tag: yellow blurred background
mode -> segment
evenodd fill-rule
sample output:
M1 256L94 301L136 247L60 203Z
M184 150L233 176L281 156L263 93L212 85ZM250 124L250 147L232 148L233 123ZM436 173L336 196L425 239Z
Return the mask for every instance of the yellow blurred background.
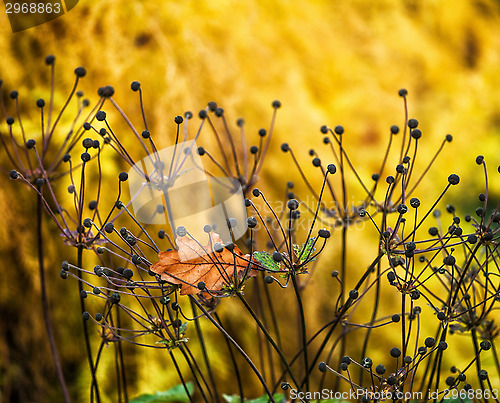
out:
M420 198L429 207L452 171L462 176L461 190L454 192L455 203L460 206L460 191L474 199L484 184L474 160L477 154L483 154L493 173L499 163L500 115L500 3L492 0L425 1L412 0L292 1L240 1L220 0L164 1L82 0L69 14L43 25L12 35L5 13L0 16L0 75L5 93L18 89L28 114L38 97L49 97L48 69L42 61L48 53L56 56L56 101L62 103L74 80L74 67L83 66L88 70L81 87L89 99L97 100L96 88L110 84L116 89L114 99L140 129L142 125L137 94L130 91L130 82L140 80L150 130L159 148L173 144L175 132L173 117L191 109L195 114L211 100L222 106L233 127L237 118L244 117L249 144L258 142L257 130L270 124L273 99L281 100L273 140L259 186L272 198L282 197L286 180L296 180L298 192L305 191L289 158L278 149L282 142L289 143L317 186L321 179L313 169L307 151L314 147L326 162L330 162L319 129L321 125L344 125L346 147L361 176L368 179L377 169L387 143L390 125L404 123L403 103L397 92L401 87L409 90L409 115L419 120L423 135L420 145L420 168L424 167L447 133L454 135L421 188ZM41 320L34 239L29 231L33 224L24 212L35 204L31 193L6 177L1 179L0 204L5 213L0 216L0 244L2 280L0 287L0 352L2 393L8 397L11 390L32 384L40 394L40 401L54 401L57 385ZM88 373L81 338L76 337L80 322L76 285L59 281L60 262L72 254L68 247L48 242L49 290L58 343L77 402L88 398ZM158 361L155 351L131 352L130 396L164 389L179 383L177 378L168 377L170 363L166 356ZM238 328L239 315L230 306L235 301L223 301L222 311L234 329ZM325 264L323 275L318 275L314 293L327 299L329 291L319 280L328 277L333 265ZM323 323L321 297L311 298L308 308L317 323ZM119 169L117 161L108 159L104 175L115 178ZM218 376L229 384L228 391L236 393L228 368L224 368ZM349 264L366 266L369 258L354 252ZM498 197L500 182L492 173L490 197ZM101 365L102 373L113 370L112 353ZM8 172L11 168L3 152L1 166ZM216 352L214 365L224 367L224 363ZM117 126L132 137L117 117ZM386 349L375 360L388 355ZM335 247L330 253L338 260Z

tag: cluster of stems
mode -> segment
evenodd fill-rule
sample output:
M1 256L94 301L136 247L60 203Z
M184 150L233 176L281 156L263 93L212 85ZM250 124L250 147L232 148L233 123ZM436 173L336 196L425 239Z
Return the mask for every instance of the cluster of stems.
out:
M453 173L447 179L429 175L451 135L446 135L426 164L417 164L422 133L417 120L408 118L407 91L400 90L405 112L403 129L393 125L379 166L370 178L364 178L350 154L343 126L321 127L325 152L309 151L314 171L305 169L292 144L282 143L281 149L291 161L305 190L296 190L293 180L283 184L285 199L278 203L265 197L281 185L255 187L273 147L271 140L280 103L274 100L270 126L250 137L241 118L233 130L224 110L212 101L198 113L199 125L193 130L193 112L174 117L173 153L168 161L162 161L152 128L148 126L140 82L133 82L130 89L139 95L140 130L113 99L114 91L110 86L100 88L94 106L76 89L86 70L75 68L76 81L59 113L54 103L55 57L45 59L52 75L50 101L37 100L40 133L26 133L21 112L22 97L14 90L9 94L15 106L0 104L7 124L0 127L0 134L9 178L22 182L34 192L40 289L46 332L65 402L71 400L51 321L45 262L60 264L47 255L41 228L47 216L55 225L65 244L74 249L74 257L63 261L59 277L74 279L79 298L85 354L90 374L90 401L102 401L99 365L104 354L113 354L116 372L114 377L116 401L128 401L131 386L126 351L155 348L170 360L172 371L191 401L220 402L227 386L215 367L213 346L218 346L234 382L231 389L242 401L259 391L276 403L291 389L301 402L313 400L309 393L327 388L333 391L353 390L365 401L377 401L383 395L423 393L422 400L440 401L451 392L470 399L470 391L481 392L480 400L487 401L495 389L484 363L500 377L500 363L494 342L499 332L494 317L500 301L498 259L500 203L490 203L487 164L481 155L475 161L483 169L485 185L475 213L461 218L453 205L447 205L445 215L438 208L444 200L459 196L453 189L461 180ZM203 240L176 224L169 191L184 174L192 152L205 162L196 168L209 178L232 178L244 194L246 234L235 237L236 218L228 217L227 225L233 241L213 244L218 229L209 222L199 223L207 235ZM138 194L128 194L129 173L139 176L144 189L159 189L161 197L146 223L137 216L133 203ZM105 153L115 155L129 172L120 172L111 182L104 173ZM443 182L441 193L432 198L418 198L419 184L430 179ZM236 330L219 305L235 305L248 324ZM457 354L447 345L460 336L471 346L456 365ZM359 253L360 232L370 232L362 259L354 259ZM182 261L187 244L198 253L194 260ZM192 140L204 146L186 150L183 145ZM142 169L140 161L150 160L153 170ZM312 315L321 297L322 315ZM386 358L380 361L380 351L387 350ZM250 344L243 335L254 334ZM92 336L92 329L99 329L98 338ZM368 262L359 270L359 260ZM248 145L252 137L259 145ZM297 332L295 341L288 330ZM72 111L72 119L63 118Z

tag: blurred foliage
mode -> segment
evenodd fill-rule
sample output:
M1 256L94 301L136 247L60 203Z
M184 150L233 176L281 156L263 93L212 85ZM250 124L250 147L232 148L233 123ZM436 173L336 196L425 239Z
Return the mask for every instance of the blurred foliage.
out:
M151 403L174 402L190 402L189 397L186 392L182 385L177 385L172 388L168 390L151 394L147 394L141 395L131 400L130 399L130 403ZM188 389L190 394L192 394L194 390L194 386L192 382L191 382L186 385Z
M21 111L33 110L36 98L48 95L48 70L42 63L46 54L57 55L57 96L62 101L73 83L73 68L83 64L89 72L82 82L86 95L95 100L97 87L108 84L115 86L115 100L140 128L141 120L137 97L128 88L133 79L141 81L150 130L160 147L172 145L174 133L173 117L187 110L197 111L213 100L218 102L233 121L244 116L249 137L256 140L258 128L267 126L271 116L270 103L275 98L282 102L272 147L262 177L262 186L271 198L281 197L286 181L298 175L289 167L290 160L278 150L280 142L288 141L311 176L319 180L305 151L314 146L323 155L319 126L344 124L347 151L365 178L376 170L386 143L391 124L403 124L403 107L396 91L403 86L409 90L410 117L417 117L424 134L421 151L429 159L447 132L455 136L421 188L422 194L433 194L443 187L450 169L462 176L462 189L474 196L481 188L473 158L481 152L494 165L498 160L500 128L500 74L500 6L496 0L460 0L453 2L406 0L355 0L346 2L277 0L272 2L218 0L164 1L83 0L63 18L13 35L6 21L0 25L0 73L6 92L16 88L22 97ZM40 315L35 242L32 237L34 194L3 176L0 180L0 229L1 281L0 288L0 388L4 397L15 393L21 401L57 401L58 388ZM73 252L61 243L54 225L45 224L51 312L66 373L74 395L84 399L88 396L88 369L84 360L76 285L59 281L60 262ZM159 358L153 350L139 353L127 346L131 394L148 393L174 386L179 380L168 378L168 357ZM328 310L323 304L331 291L321 285L333 267L319 268L307 295L309 316L320 323ZM238 329L244 320L227 300L221 306L228 328ZM228 381L228 393L236 392L222 361L226 358L212 346L214 365L222 368L217 376ZM115 158L108 159L104 175L115 178L119 168ZM102 373L113 372L113 354L99 365ZM350 256L352 267L367 264L362 254ZM499 179L492 178L493 199L499 195ZM362 251L370 236L363 235L357 241ZM240 339L251 345L253 334L240 334ZM3 153L0 165L8 172L9 164ZM297 193L306 190L297 180ZM382 351L374 360L383 359L387 351Z

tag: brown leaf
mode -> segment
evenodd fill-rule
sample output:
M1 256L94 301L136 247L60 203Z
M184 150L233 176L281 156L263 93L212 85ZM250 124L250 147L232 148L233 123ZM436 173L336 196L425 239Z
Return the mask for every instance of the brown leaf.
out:
M215 243L223 243L218 234L210 233L211 241L203 247L195 240L187 236L177 238L178 251L163 251L159 253L159 260L150 267L151 271L161 275L161 279L173 284L181 285L181 295L201 293L197 286L199 282L204 282L207 289L211 291L220 291L224 285L229 283L234 275L235 266L237 270L237 275L241 278L247 269L249 259L249 255L244 255L236 245L232 252L225 248L219 253L213 250ZM257 271L250 269L248 276L255 276Z

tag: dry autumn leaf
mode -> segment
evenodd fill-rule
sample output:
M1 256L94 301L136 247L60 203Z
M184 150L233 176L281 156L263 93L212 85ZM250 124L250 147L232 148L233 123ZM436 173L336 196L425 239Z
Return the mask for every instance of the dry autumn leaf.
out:
M229 282L234 275L235 267L240 278L247 269L250 258L249 255L244 255L236 245L232 252L225 248L220 252L214 251L214 244L223 242L217 233L210 233L211 241L205 246L200 245L197 241L187 236L179 237L175 240L179 250L165 251L159 252L159 260L150 267L151 271L160 275L162 280L181 285L181 295L201 293L197 286L199 282L204 282L207 289L211 291L219 291ZM255 276L257 271L250 269L248 275Z

